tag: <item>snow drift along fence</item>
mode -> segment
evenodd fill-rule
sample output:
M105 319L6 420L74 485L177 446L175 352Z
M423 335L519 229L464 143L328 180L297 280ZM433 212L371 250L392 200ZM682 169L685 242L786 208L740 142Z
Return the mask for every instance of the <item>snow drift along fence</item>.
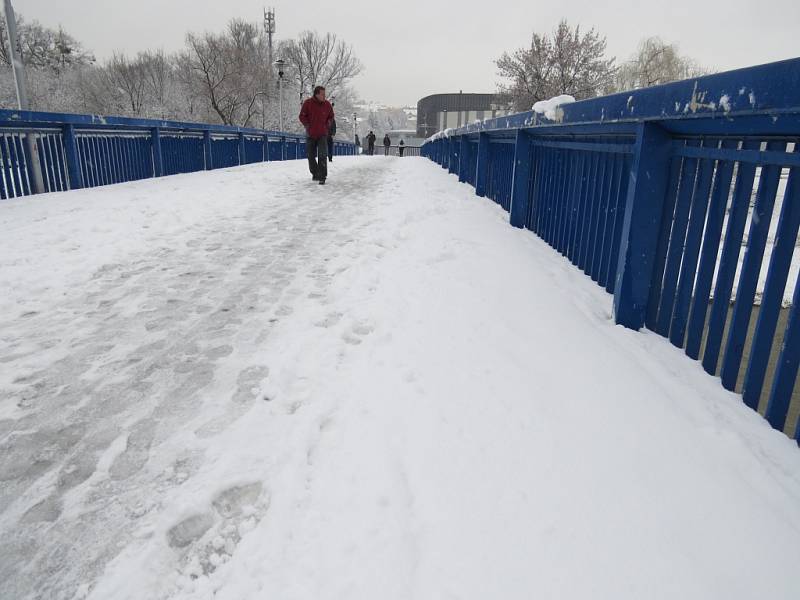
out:
M226 126L103 116L0 110L0 198L5 199L32 194L34 176L25 136L34 136L45 191L50 192L91 187L160 176L214 169L258 162L305 158L304 137L297 134ZM334 155L355 155L355 146L351 143L335 141Z
M533 231L613 295L615 322L636 330L644 326L670 339L731 390L741 390L746 405L761 411L772 426L800 439L800 426L794 428L800 403L795 385L800 359L800 283L796 283L789 301L782 302L800 263L796 248L800 223L800 58L560 106L552 121L530 111L439 133L423 145L422 153L476 188L477 195L489 197L510 212L510 224Z

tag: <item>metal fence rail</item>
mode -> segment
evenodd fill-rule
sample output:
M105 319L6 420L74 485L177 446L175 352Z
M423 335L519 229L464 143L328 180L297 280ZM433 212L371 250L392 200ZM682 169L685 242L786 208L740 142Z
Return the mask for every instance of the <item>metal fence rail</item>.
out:
M800 222L800 58L560 106L554 121L533 113L520 113L436 135L422 146L422 154L476 188L477 195L491 198L509 212L511 225L530 229L613 295L615 322L634 329L644 326L664 336L713 375L719 375L724 388L741 392L746 405L763 413L771 425L800 440L800 392L795 387L800 358L800 252L796 252ZM784 302L784 293L794 284L792 302Z
M419 146L403 145L405 146L393 145L389 146L387 151L387 147L381 145L375 147L374 155L387 156L401 156L405 157L414 156L421 156L421 147ZM368 154L366 147L363 151L364 156Z
M45 192L63 191L118 183L152 177L229 167L258 162L296 159L305 157L304 137L297 134L214 125L86 115L0 110L0 199L13 198L34 193L32 159L25 143L25 136L34 137ZM334 155L355 155L355 146L348 142L334 141Z

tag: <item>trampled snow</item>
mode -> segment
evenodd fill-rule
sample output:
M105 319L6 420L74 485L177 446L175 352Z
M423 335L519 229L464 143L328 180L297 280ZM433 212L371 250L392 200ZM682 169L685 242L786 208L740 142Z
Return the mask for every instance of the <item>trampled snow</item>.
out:
M337 156L324 189L312 183L302 161L250 166L0 203L0 330L0 599L407 599L412 598L797 599L800 588L800 450L665 340L653 334L628 331L612 323L609 296L531 233L509 227L507 214L428 160Z

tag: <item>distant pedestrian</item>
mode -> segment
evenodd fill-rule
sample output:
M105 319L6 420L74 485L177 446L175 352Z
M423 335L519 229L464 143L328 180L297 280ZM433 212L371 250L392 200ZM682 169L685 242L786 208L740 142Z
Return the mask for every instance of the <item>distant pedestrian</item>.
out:
M313 180L318 181L320 185L324 185L327 177L327 163L328 145L327 140L330 127L334 117L333 107L325 98L325 88L321 86L316 86L312 97L306 100L302 106L299 119L305 128L307 136L306 143L306 149L309 167Z
M400 157L403 157L405 144L404 143L403 139L401 137L401 139L398 146L399 154Z
M369 155L374 155L374 151L375 147L376 137L373 131L371 129L366 139L368 144L367 153Z
M360 154L361 150L361 145L360 140L358 134L355 134L355 138L356 154Z
M327 141L328 147L328 161L332 162L334 151L334 138L336 134L336 121L334 117L331 122L329 129ZM331 102L332 110L336 103Z
M385 156L388 156L391 144L391 140L388 134L388 132L383 139L383 144L385 151Z

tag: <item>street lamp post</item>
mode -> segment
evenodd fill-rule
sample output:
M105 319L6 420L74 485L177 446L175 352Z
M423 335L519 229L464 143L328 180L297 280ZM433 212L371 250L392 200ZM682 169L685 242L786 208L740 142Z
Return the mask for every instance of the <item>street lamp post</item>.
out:
M353 133L354 137L353 139L354 143L355 143L357 135L357 114L355 111L352 116L353 116Z
M11 0L4 0L4 7L10 54L15 82L19 110L31 110L27 91L27 81L24 64L17 48L17 37L15 15ZM34 193L42 193L46 191L40 165L38 147L33 132L25 134L25 142L28 150L27 155L31 159L30 171L33 181L31 182Z
M281 59L277 59L274 63L278 70L278 74L279 78L278 80L279 100L279 127L282 132L284 130L283 115L283 102L282 83L285 72L284 69L285 61Z

